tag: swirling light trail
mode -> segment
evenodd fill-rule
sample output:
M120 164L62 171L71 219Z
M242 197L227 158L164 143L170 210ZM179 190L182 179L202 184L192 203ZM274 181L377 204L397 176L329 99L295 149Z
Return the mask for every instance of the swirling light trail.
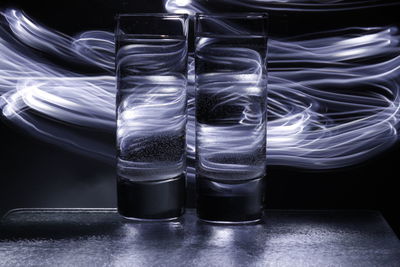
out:
M117 96L117 154L118 158L117 171L120 179L131 181L172 179L186 172L186 154L185 131L187 118L186 113L187 98L186 94L187 74L187 41L183 38L168 38L156 39L152 38L126 37L117 34L118 47L116 57L117 82L119 90Z
M269 43L269 65L268 106L269 115L267 144L268 150L268 164L283 165L314 169L338 168L360 162L391 146L397 140L400 115L400 50L398 29L394 27L357 27L283 39L272 39ZM112 33L101 31L90 31L71 37L42 26L27 17L19 10L7 10L2 12L3 20L0 25L0 106L3 117L36 136L77 151L109 161L114 161L115 152L112 144L74 130L71 125L97 132L115 132L115 111L114 46ZM189 100L188 147L189 163L193 161L194 151L193 58L189 58ZM98 68L98 72L92 74L75 72L37 55L39 50L42 54ZM193 174L193 166L189 166L189 172Z
M211 1L203 0L164 0L164 4L167 11L173 13L185 13L193 15L200 12L208 13L215 5L218 9L218 5L226 7L233 7L241 9L248 8L263 11L274 11L297 12L327 12L346 11L380 7L386 6L399 5L398 1L392 0L388 0L384 1L380 0L355 0L351 1L343 0L266 0L215 0Z

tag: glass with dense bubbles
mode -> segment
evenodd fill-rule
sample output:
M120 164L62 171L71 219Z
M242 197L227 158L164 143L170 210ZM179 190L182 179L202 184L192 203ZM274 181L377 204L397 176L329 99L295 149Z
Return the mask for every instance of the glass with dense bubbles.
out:
M267 55L266 14L197 14L196 19L195 61L196 87L196 161L197 201L198 215L203 220L222 223L238 223L253 222L261 219L264 191L264 179L266 168L266 116L267 78L266 59Z
M117 174L118 208L121 215L130 218L149 220L163 220L179 217L184 212L185 186L186 151L185 133L186 119L187 48L187 32L188 24L187 15L159 14L119 15L116 36L117 114Z

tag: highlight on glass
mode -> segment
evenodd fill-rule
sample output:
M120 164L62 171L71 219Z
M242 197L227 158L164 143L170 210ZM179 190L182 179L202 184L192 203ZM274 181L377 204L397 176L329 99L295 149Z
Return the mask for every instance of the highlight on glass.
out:
M117 25L115 34L116 50L116 57L115 61L117 81L117 180L118 210L121 215L127 218L142 220L169 220L179 217L184 213L186 178L186 143L185 135L186 117L187 53L188 19L187 15L166 14L124 14L117 16Z
M266 167L266 110L267 88L267 14L261 13L242 13L238 14L197 14L195 20L195 75L196 97L196 165L197 209L199 218L206 221L218 223L247 223L259 221L262 216Z

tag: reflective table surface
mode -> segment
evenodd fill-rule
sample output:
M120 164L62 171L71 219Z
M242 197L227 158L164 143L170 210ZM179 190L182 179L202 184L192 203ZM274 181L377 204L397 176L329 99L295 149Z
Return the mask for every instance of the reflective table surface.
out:
M146 223L128 221L120 217L114 209L23 209L10 212L2 219L0 229L0 266L227 266L400 266L400 242L379 212L373 211L307 211L267 210L261 223L250 225L214 225L198 221L194 210L189 209L183 217L177 221L157 223Z

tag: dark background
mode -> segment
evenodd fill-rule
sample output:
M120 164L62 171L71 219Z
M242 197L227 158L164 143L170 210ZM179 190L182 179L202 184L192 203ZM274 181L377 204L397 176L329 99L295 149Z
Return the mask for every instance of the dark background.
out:
M57 146L42 142L17 129L2 119L0 123L1 139L0 215L11 208L28 207L115 207L115 183L114 166L66 150ZM400 146L397 144L387 151L359 165L336 170L324 171L311 171L282 167L269 166L266 208L275 209L373 209L380 210L395 231L400 235L400 217L398 199L399 190L397 168ZM49 27L68 34L75 34L82 31L95 29L114 30L114 15L118 13L141 12L165 12L161 1L150 0L114 1L95 0L79 1L7 1L1 0L0 8L15 7L24 10L28 16ZM387 8L374 8L347 12L285 13L271 12L271 36L286 36L326 29L357 26L399 25L400 5ZM225 5L223 11L247 11L231 9Z

